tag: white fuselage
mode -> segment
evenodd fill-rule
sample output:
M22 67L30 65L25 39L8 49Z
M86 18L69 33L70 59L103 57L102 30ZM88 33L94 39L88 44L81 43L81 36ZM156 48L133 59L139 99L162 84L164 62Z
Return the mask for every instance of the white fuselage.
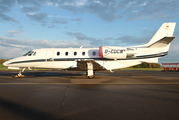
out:
M158 62L156 58L160 57L160 53L162 53L165 51L156 51L156 49L141 48L133 47L132 49L134 50L135 56L126 58L124 59L113 59L103 58L99 57L99 48L56 48L44 49L40 49L32 50L33 52L32 54L16 58L15 58L4 63L4 65L9 67L28 68L26 67L35 68L43 68L62 69L66 69L79 67L77 65L77 61L88 61L93 60L97 63L104 68L108 70L117 69L123 68L135 65L145 61ZM127 52L132 52L130 51L124 51ZM153 56L151 55L156 55L157 56ZM113 55L117 55L117 53ZM142 56L144 57L139 57Z

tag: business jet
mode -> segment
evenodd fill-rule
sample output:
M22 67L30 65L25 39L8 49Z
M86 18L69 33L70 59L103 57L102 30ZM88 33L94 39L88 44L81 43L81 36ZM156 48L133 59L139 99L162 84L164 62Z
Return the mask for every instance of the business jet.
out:
M71 70L75 70L86 71L88 78L94 78L95 76L95 71L106 70L113 72L112 70L116 69L120 69L140 64L143 62L152 63L158 63L158 58L162 57L168 54L168 52L170 45L171 41L175 38L173 35L176 23L171 23L167 22L169 23L163 23L162 25L156 33L148 43L144 45L126 47L110 46L101 46L98 48L81 48L83 47L77 48L49 48L37 49L30 51L22 56L10 60L3 63L3 65L8 67L10 69L14 69L19 68L19 73L14 77L23 77L25 76L21 74L25 69L26 68L43 68L52 69Z

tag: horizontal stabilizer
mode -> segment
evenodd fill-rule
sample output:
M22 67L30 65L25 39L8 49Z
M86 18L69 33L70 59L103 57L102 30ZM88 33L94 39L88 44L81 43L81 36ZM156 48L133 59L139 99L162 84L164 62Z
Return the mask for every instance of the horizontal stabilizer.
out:
M170 42L176 37L165 37L156 42L148 46L150 48L160 48L165 47L170 44Z

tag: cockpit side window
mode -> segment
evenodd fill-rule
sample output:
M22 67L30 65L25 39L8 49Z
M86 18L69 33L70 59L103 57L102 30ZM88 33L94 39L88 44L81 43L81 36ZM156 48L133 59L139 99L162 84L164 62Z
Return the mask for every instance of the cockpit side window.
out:
M36 54L37 53L33 51L29 51L29 52L23 55L24 56L33 56L31 55L35 56Z
M22 56L27 56L28 54L32 52L33 51L30 51L25 54Z
M33 55L34 52L32 51L27 55L29 56Z

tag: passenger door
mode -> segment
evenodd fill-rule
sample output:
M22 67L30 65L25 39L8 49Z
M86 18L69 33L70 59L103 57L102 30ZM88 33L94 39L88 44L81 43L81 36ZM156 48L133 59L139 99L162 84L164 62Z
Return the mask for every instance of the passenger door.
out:
M53 66L54 62L54 60L53 56L54 50L47 50L46 53L46 62L47 66Z

